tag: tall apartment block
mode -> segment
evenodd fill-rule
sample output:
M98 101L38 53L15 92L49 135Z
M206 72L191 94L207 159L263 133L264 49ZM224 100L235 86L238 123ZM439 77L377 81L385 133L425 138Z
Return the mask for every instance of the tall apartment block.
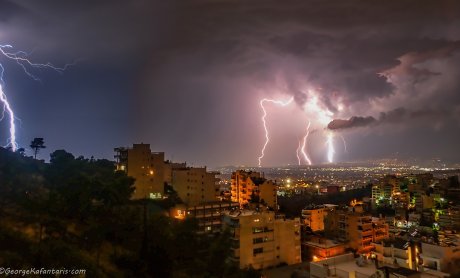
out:
M134 144L132 148L115 148L118 170L126 171L127 175L135 178L135 190L131 199L159 199L165 197L165 186L168 185L173 188L184 203L189 206L193 206L203 203L216 201L219 192L217 174L216 172L208 172L206 167L189 167L184 163L174 163L170 161L165 161L165 156L164 152L152 152L150 148L150 144Z
M250 203L251 201L261 203L273 209L277 209L277 197L276 192L277 188L275 183L273 181L265 179L259 172L247 171L242 170L238 170L233 172L231 178L231 195L232 193L231 201L240 203L241 208L242 207Z
M322 231L324 230L324 219L327 215L329 211L330 212L334 211L337 206L338 205L334 205L326 204L324 205L318 206L302 209L301 214L302 221L302 225L303 225L310 228L313 232Z
M365 213L361 205L356 205L343 209L339 209L329 212L325 218L325 231L327 235L332 236L343 242L346 242L348 247L355 249L359 253L368 253L374 249L373 242L378 242L389 238L389 226L383 218L377 218Z
M127 175L135 178L135 190L131 199L139 199L152 198L150 199L162 198L164 194L165 167L164 158L164 152L152 152L150 148L150 144L134 144L132 148L115 148L117 163L117 169L120 170L126 171Z
M182 168L173 168L172 173L172 185L183 202L190 206L196 206L196 205L208 202L217 201L217 197L219 193L219 188L218 179L215 172L207 172L206 167L195 168L193 167L184 167Z
M289 265L301 263L300 218L292 219L292 220L276 217L274 211L260 211L239 210L225 213L223 219L223 227L229 229L233 238L232 248L233 252L232 260L241 268L253 267L255 269L261 269L276 266L281 263L285 263Z

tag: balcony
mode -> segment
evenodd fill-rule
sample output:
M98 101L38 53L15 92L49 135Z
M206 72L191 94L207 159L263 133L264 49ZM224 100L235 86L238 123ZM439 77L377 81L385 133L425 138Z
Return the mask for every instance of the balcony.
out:
M403 266L407 265L409 262L410 261L406 259L396 258L395 256L395 259L398 264L398 265Z
M396 252L395 251L394 257L401 260L408 260L408 255L406 254L399 254Z
M363 231L362 230L358 231L360 232L362 237L371 236L372 236L372 230L367 230Z
M366 236L362 238L362 241L365 242L372 241L372 236Z

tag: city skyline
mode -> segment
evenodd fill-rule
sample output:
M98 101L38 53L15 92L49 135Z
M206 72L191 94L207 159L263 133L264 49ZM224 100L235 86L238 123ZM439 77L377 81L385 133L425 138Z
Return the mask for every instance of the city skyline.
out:
M62 66L78 61L62 73L39 71L41 82L28 79L15 64L0 57L0 63L5 67L3 87L15 112L19 146L26 148L34 137L43 137L47 148L41 155L45 160L54 149L65 149L79 155L113 159L113 148L142 142L151 144L153 151L164 151L169 159L211 166L234 165L257 166L265 140L260 101L264 98L283 101L293 98L292 104L285 107L267 104L267 127L271 136L261 166L295 165L307 123L311 123L306 150L313 165L328 163L328 134L334 134L334 163L393 157L425 159L438 158L450 162L458 162L460 131L460 82L457 77L460 69L460 5L454 1L410 1L370 3L359 1L289 1L285 2L228 0L215 2L196 0L185 3L181 1L115 1L85 1L61 3L57 1L2 1L0 6L0 45L12 44L17 50L25 50L34 61ZM8 122L4 118L0 123L0 145L7 144Z

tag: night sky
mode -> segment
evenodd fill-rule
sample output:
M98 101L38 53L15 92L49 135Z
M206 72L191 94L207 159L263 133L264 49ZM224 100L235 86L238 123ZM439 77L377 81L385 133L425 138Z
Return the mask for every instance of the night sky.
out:
M263 166L297 164L296 149L305 132L307 121L311 122L307 150L314 165L327 162L326 134L334 134L335 162L342 162L395 157L425 159L438 158L453 162L460 162L460 1L399 1L249 0L51 1L46 0L12 1L0 0L0 44L12 44L16 50L29 51L31 60L59 65L77 62L62 74L44 69L33 72L42 79L39 83L27 77L18 65L0 56L0 62L5 68L4 89L18 117L18 143L26 148L34 137L43 137L48 148L39 155L47 160L50 150L64 149L78 155L113 159L113 148L142 142L151 144L154 151L166 151L166 158L198 165L255 165L265 139L261 121L262 111L258 101L263 98L286 100L294 96L293 104L285 107L267 104L267 124L272 138L266 149ZM0 144L6 145L8 125L5 119L0 124Z

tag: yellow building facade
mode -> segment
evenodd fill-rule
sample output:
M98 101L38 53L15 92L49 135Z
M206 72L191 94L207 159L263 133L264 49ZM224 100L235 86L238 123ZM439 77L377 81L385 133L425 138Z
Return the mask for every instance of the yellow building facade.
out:
M263 211L259 212L246 210L238 210L224 214L223 221L224 228L230 229L233 239L233 254L232 258L238 265L241 268L253 267L255 269L261 269L276 266L282 263L290 265L301 263L300 218L292 219L277 218L274 212L270 211Z
M196 205L208 202L216 202L219 192L218 178L216 178L216 173L211 172L207 172L206 167L201 167L197 168L193 167L186 167L182 168L172 168L172 186L183 202L189 206L196 206Z
M273 209L277 210L277 186L273 181L265 179L259 172L247 171L242 170L238 170L233 172L231 178L231 201L240 203L241 207L248 205L251 201L260 203L265 205Z
M152 152L150 148L150 144L134 144L132 148L116 148L117 156L118 161L116 169L126 171L127 175L135 178L135 189L131 199L158 198L162 198L164 194L164 179L165 173L164 152Z
M373 242L379 242L389 238L389 226L383 218L377 218L365 213L360 205L352 206L345 209L339 209L329 212L325 219L325 231L327 235L332 236L347 244L348 247L354 249L359 253L370 253L374 248Z
M213 202L217 200L217 195L219 194L218 173L207 171L206 167L187 167L185 163L174 163L169 161L165 161L165 156L164 152L152 152L150 148L150 144L133 144L132 148L116 148L117 170L121 170L126 172L128 176L135 178L135 189L131 199L162 199L165 195L165 186L170 184L186 205L191 206L207 202Z
M323 207L319 207L317 208L307 209L303 209L301 213L302 217L302 224L308 227L314 232L319 231L323 231L324 229L324 218L327 213L328 209L327 209Z

